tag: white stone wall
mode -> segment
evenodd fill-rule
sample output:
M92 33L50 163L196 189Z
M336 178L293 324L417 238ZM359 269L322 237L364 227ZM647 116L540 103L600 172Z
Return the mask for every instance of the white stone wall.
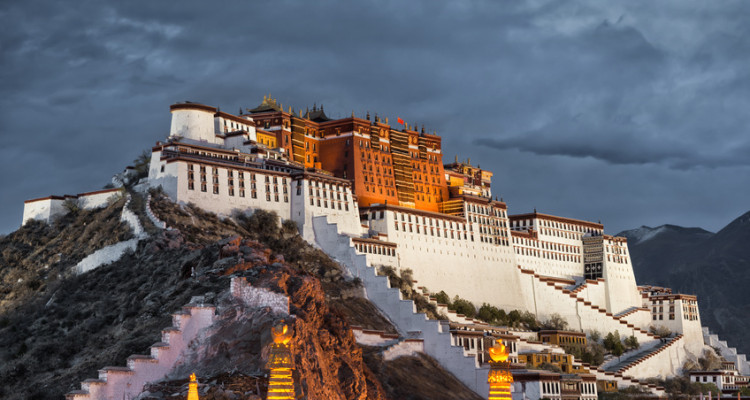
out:
M212 143L216 141L214 117L214 113L206 110L191 109L181 110L172 110L172 115L170 131L170 136L179 136L194 140Z
M419 332L424 342L424 352L434 358L444 367L470 388L482 396L488 393L487 375L489 369L478 367L475 358L465 357L463 348L451 345L451 337L447 327L443 328L439 321L428 320L424 314L416 313L414 303L410 300L403 300L398 289L390 288L387 277L376 275L374 268L367 265L365 256L355 254L350 238L344 235L339 235L336 226L328 223L325 217L316 217L313 221L317 245L333 258L347 267L351 275L362 278L368 297L391 321L400 333Z
M177 162L169 163L161 160L161 151L154 151L152 154L149 168L148 181L149 187L161 187L166 194L174 201L177 201L180 187L184 187L183 191L187 189L186 173L186 165ZM181 177L183 179L177 179Z
M134 238L129 240L116 243L102 248L87 256L76 265L73 270L75 274L81 274L97 268L100 266L116 261L121 258L125 252L135 250L139 241L147 236L138 218L129 208L131 198L128 193L128 199L123 207L120 220L128 224L133 232Z
M513 400L538 400L544 398L552 400L557 400L561 399L559 388L559 382L546 382L551 385L556 385L556 390L549 388L553 390L545 390L541 381L532 381L530 382L513 382L511 388L511 395Z
M605 284L607 291L607 301L606 306L607 310L615 314L619 313L632 307L639 307L642 303L641 295L637 288L632 266L629 261L625 263L617 263L606 261L606 255L603 264Z
M651 312L647 309L636 309L635 311L621 317L621 319L626 321L631 324L643 329L648 330L652 323Z
M107 206L112 199L122 193L119 189L104 190L84 193L74 196L68 195L64 196L51 196L46 198L24 201L24 208L22 225L31 219L41 220L49 223L57 217L69 213L63 204L67 201L71 201L81 209L93 209Z
M310 179L298 179L293 182L292 189L292 201L291 214L289 218L296 222L303 238L309 242L315 243L315 236L312 223L314 217L326 216L331 223L335 223L340 233L358 236L363 232L359 219L359 209L349 186L341 184L333 184L312 178Z
M739 354L735 348L729 347L726 341L722 340L715 334L710 333L709 328L703 326L702 330L704 343L709 346L719 349L720 355L727 359L729 361L735 362L736 367L739 373L745 376L750 375L750 363L748 363L747 358L745 354Z
M108 206L109 202L115 200L122 195L122 191L118 189L114 189L110 190L100 191L95 192L79 194L77 200L78 206L83 209L93 209Z
M88 379L81 383L81 390L71 392L66 395L67 400L94 400L127 399L135 398L142 391L144 384L162 379L170 373L183 356L191 341L196 338L201 331L212 324L215 308L199 305L188 305L180 312L173 314L173 327L162 331L162 341L151 346L151 355L135 355L128 358L126 367L105 367L100 370L98 379Z
M478 234L474 235L475 241L470 241L471 230L464 239L463 232L454 228L454 238L450 238L450 228L444 228L440 220L441 236L431 235L431 228L436 229L434 220L431 226L422 222L423 217L419 216L419 234L416 229L418 215L411 215L412 223L407 222L409 216L406 212L387 210L381 219L379 211L368 216L371 230L387 235L388 241L397 243L398 269L412 268L414 279L432 292L446 291L452 296L456 294L479 305L486 302L507 310L526 309L526 298L520 288L511 247L478 242ZM469 223L464 223L466 228L470 228ZM398 221L399 229L394 228ZM408 225L413 225L410 232ZM402 223L402 215L406 217ZM462 236L458 239L458 231ZM445 230L449 232L446 238ZM407 228L403 229L405 223Z
M672 344L663 348L657 353L645 358L639 363L624 370L624 374L640 379L653 378L664 378L673 377L682 373L682 367L687 359L689 358L685 348L684 338L677 340Z
M25 202L24 205L22 224L23 225L28 221L32 219L44 221L49 223L51 221L56 217L67 213L67 210L63 207L64 199L56 198L45 198L43 199L33 200Z
M420 339L407 339L390 347L383 352L383 361L390 361L403 356L414 356L418 353L424 353L424 342Z
M606 304L606 287L603 282L599 281L587 281L583 288L577 293L578 297L597 305L601 305L602 306Z
M257 288L250 285L244 277L235 277L231 279L230 290L230 294L236 298L240 299L247 305L253 307L270 307L273 312L287 315L289 312L289 301L288 297L282 294L273 292L264 288Z

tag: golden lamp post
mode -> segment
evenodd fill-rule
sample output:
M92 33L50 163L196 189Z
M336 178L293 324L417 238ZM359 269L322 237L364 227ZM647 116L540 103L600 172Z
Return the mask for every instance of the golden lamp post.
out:
M495 345L489 349L489 354L491 359L490 364L490 370L488 376L488 382L490 386L488 400L511 400L511 385L513 378L510 369L510 363L508 359L509 354L505 346L501 340L496 340Z
M188 392L187 400L199 400L198 389L198 384L197 382L195 373L194 373L190 375L189 389Z
M288 344L292 337L291 332L286 324L281 324L272 328L273 342L267 366L270 370L267 399L270 400L295 400L295 392L292 374L293 367L292 360L292 355Z

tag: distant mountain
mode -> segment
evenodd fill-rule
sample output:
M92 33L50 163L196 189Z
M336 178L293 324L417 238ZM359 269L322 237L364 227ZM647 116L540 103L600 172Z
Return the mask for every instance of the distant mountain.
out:
M636 279L639 284L648 284L673 288L673 292L698 295L702 323L742 353L750 354L750 297L746 294L750 286L750 211L733 221L715 234L700 228L686 228L673 225L665 225L654 228L644 226L617 234L627 237Z

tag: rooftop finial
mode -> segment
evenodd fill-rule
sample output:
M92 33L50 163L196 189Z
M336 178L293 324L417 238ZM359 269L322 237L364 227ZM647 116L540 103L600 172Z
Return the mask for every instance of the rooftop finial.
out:
M421 131L421 133L425 133L425 129L424 124L422 124Z
M368 120L370 120L370 116L369 109L366 114L366 120L370 121Z
M380 121L378 114L376 112L374 119L376 123L379 123Z

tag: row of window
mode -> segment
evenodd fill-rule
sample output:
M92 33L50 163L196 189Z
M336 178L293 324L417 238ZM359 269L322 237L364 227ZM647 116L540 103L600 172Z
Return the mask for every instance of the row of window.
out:
M486 206L478 205L471 203L467 204L467 211L470 212L480 214L487 216L492 216L496 217L507 218L507 212L504 210L495 208L490 206Z
M541 249L554 251L573 254L581 254L581 248L577 246L567 245L558 243L550 242L539 240L530 240L532 239L514 237L514 243L517 244L532 247L541 248Z
M274 187L275 191L272 196L270 189L267 185L265 195L267 201L271 201L272 197L274 202L279 202L283 197L283 202L288 203L289 199L288 195L286 192L286 187L284 187L284 193L282 198L278 192L277 187ZM246 191L243 187L236 191L234 187L229 187L227 193L229 196L233 196L237 193L240 198L246 197ZM217 195L220 194L219 185L212 185L212 193ZM208 192L206 183L201 181L200 188L200 192ZM257 198L257 192L255 189L251 189L250 196L253 200ZM188 181L188 190L195 190L195 185L193 181Z
M450 239L466 240L469 236L471 241L474 241L474 235L467 236L467 232L463 230L463 232L445 229L443 229L443 234L441 237L441 230L439 227L436 229L432 227L429 227L429 232L427 226L417 225L413 225L410 223L401 223L401 227L399 230L399 222L395 220L394 226L396 231L400 230L406 232L408 228L408 233L414 233L415 228L417 234L429 234L433 236L448 238L449 234L447 233L450 232Z
M370 244L359 243L355 243L354 246L357 251L365 253L381 255L392 256L392 257L396 255L396 249L391 247L382 246Z
M578 256L567 254L544 251L522 247L514 246L515 253L519 255L532 256L537 257L541 257L547 259L559 261L572 262L580 263L582 259Z

